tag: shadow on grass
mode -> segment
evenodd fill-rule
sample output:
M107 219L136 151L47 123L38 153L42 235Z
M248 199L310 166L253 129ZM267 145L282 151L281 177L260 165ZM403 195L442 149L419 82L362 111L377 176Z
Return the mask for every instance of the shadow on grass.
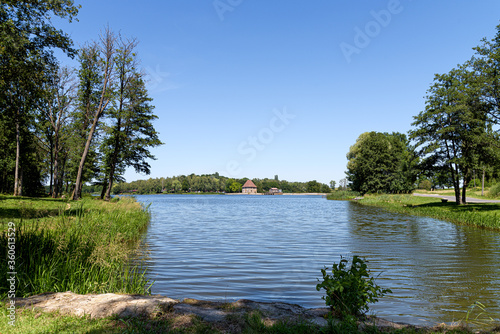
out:
M66 199L57 198L45 197L32 197L16 196L4 195L0 195L0 201L5 200L22 200L37 201L41 201L58 202L63 203L69 201Z
M456 212L485 212L500 211L500 204L494 203L473 203L461 205L457 205L456 203L441 203L435 202L437 203L429 203L417 205L414 205L413 208L434 208L445 209L449 211Z
M0 219L36 219L50 217L56 217L62 215L69 217L78 217L82 216L85 210L81 208L76 208L68 210L52 209L43 209L21 208L7 208L9 209L0 208Z

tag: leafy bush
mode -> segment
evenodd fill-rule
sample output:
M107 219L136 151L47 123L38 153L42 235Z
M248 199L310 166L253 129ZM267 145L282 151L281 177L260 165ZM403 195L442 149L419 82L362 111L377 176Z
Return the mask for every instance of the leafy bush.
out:
M420 181L420 183L418 185L418 189L421 189L429 191L432 189L432 184L430 180L425 179L425 180Z
M500 183L496 183L490 188L489 192L489 196L492 197L499 197L500 193Z
M361 316L369 310L368 303L372 303L377 302L379 297L381 297L387 293L392 293L391 289L383 289L376 285L373 277L371 277L367 268L366 261L356 256L353 257L351 267L348 269L348 261L341 256L340 264L333 263L332 276L326 272L330 268L321 269L323 277L323 282L317 284L316 288L319 292L321 288L326 289L326 296L322 297L335 315L342 318L349 316Z

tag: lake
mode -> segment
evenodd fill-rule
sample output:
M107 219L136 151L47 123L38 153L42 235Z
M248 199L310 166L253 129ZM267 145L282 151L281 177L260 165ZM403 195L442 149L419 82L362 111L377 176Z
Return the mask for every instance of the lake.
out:
M467 227L429 218L400 215L346 201L330 201L318 196L138 195L137 200L150 206L152 220L144 239L143 251L147 253L143 258L148 267L148 277L155 282L151 292L178 299L190 298L231 302L241 298L259 301L282 301L308 307L324 307L324 291L316 292L317 278L321 277L320 269L339 261L340 255L347 256L358 255L369 260L368 266L380 287L392 289L393 293L371 306L371 312L388 320L427 325L464 319L469 306L475 302L483 302L489 315L496 319L500 313L500 233Z

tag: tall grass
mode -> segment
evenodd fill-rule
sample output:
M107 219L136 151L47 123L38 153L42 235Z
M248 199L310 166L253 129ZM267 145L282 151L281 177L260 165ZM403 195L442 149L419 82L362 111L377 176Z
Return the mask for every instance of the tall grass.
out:
M0 235L0 258L6 259L8 241L5 226L7 221L12 221L16 224L15 239L16 263L16 296L21 297L46 292L57 292L70 291L81 294L114 292L127 293L149 293L149 287L143 271L136 267L130 267L128 259L138 244L142 232L146 228L150 218L148 210L142 207L132 199L123 199L116 203L110 203L88 199L77 202L65 202L49 201L41 203L28 199L11 203L5 197L2 202L4 208L11 206L10 210L0 212L0 217L4 231ZM5 297L9 289L7 280L3 278L0 282L0 297ZM40 212L39 217L25 219L25 209L31 205L30 212ZM0 277L5 278L10 270L3 264L0 268ZM5 218L10 211L11 216L20 215L18 219Z
M355 198L360 196L360 193L354 191L346 190L336 190L327 195L327 199L330 200L350 200L355 199Z

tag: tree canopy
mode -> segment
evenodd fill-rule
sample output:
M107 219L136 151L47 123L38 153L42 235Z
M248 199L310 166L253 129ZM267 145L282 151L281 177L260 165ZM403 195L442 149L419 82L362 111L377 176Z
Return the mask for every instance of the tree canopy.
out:
M393 133L367 132L360 135L355 143L350 149L347 155L348 162L346 175L347 174L351 189L363 193L406 193L411 192L414 188L414 183L416 179L416 174L413 168L415 161L415 157L406 135L398 133Z

